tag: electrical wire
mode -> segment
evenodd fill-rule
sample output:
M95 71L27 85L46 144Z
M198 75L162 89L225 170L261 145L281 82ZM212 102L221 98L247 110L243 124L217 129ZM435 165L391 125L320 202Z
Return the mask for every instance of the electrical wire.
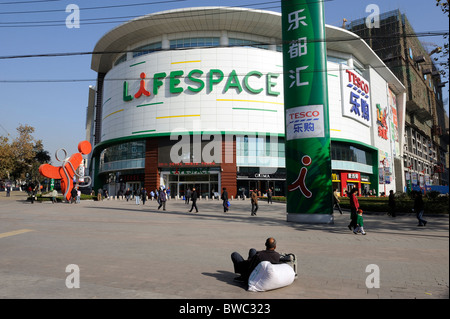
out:
M163 0L165 1L161 1L142 3L125 4L117 5L101 6L80 8L80 10L101 10L114 8L131 7L150 5L159 4L163 4L174 2L183 2L188 0ZM49 13L58 12L62 12L62 10L60 9L50 9L48 10L42 10L20 11L14 11L0 12L0 15L6 15L13 14L15 15L20 14Z
M74 52L52 53L42 53L34 54L16 55L0 56L0 60L17 59L28 58L51 57L61 57L68 56L87 55L110 54L117 54L131 52L142 52L139 50L134 49L132 50L110 51L96 51ZM422 32L409 34L393 34L386 36L371 36L372 39L392 39L400 37L421 37L448 36L448 31L430 31L426 32ZM364 37L356 37L351 39L345 38L322 39L314 40L316 39L309 40L309 43L322 42L328 43L343 42L357 41L367 39ZM268 42L262 42L258 43L252 43L252 46L261 45L268 45ZM245 47L250 46L247 44L240 45L235 45L235 47ZM220 48L220 46L209 46L206 48ZM169 49L172 50L183 50L183 48L178 48L176 49ZM280 41L275 44L280 45L284 43ZM186 51L193 48L185 48Z

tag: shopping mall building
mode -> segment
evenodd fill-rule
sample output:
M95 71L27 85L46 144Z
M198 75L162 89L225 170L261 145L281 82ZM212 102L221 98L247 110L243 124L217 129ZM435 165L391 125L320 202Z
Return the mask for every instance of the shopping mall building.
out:
M87 135L94 147L89 163L89 174L93 177L94 189L103 188L113 195L128 188L145 187L148 191L162 186L171 189L171 196L182 196L188 188L196 187L203 196L209 196L225 187L232 197L258 188L263 194L271 186L277 195L284 195L286 178L284 144L285 120L283 88L283 67L280 13L239 8L201 7L160 12L133 19L113 29L102 37L95 46L91 67L98 74L97 85L90 88L86 127ZM402 152L405 109L405 88L362 39L347 30L326 25L328 91L330 120L333 187L343 194L351 187L358 187L362 193L403 190L404 185ZM297 123L299 131L311 129L310 113ZM301 54L300 43L288 44L289 54Z

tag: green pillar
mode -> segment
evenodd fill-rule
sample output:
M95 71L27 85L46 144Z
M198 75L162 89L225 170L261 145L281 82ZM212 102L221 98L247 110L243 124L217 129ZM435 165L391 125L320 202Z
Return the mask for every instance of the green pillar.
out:
M333 223L333 212L331 170L330 142L326 57L324 13L323 8L323 1L297 0L282 0L282 32L283 44L284 88L286 149L287 193L287 221L306 223Z

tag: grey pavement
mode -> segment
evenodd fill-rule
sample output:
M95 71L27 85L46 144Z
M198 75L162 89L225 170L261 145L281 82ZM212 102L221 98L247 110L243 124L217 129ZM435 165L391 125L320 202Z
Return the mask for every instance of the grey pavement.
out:
M261 202L257 217L250 216L250 201L232 200L229 213L223 213L221 201L205 200L198 201L199 213L188 213L188 206L181 200L168 201L166 211L158 211L156 202L146 202L145 206L123 200L85 201L79 204L25 203L25 193L13 192L13 197L7 198L0 192L0 298L87 299L142 299L349 299L449 299L449 216L424 216L429 221L427 227L417 227L417 221L413 215L403 215L393 218L380 214L365 214L366 236L353 234L348 228L349 212L340 215L336 210L334 225L307 225L286 222L285 204ZM292 285L272 291L256 293L247 291L245 286L233 281L234 276L230 255L234 250L246 256L249 248L264 249L265 238L274 236L278 243L277 251L296 254L299 259L299 277ZM66 283L75 273L65 268L73 263L79 267L79 288L67 288ZM376 274L373 267L379 270L379 288L368 287L365 282Z

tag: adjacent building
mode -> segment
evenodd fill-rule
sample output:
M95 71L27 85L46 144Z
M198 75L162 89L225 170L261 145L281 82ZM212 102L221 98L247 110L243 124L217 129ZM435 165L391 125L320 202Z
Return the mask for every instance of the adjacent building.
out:
M440 73L432 56L439 50L433 50L429 52L425 49L405 15L398 10L394 10L381 15L378 27L367 27L365 18L353 21L346 25L347 29L362 37L380 58L391 70L407 89L405 120L405 129L403 142L400 146L403 150L403 171L395 173L404 175L408 185L424 189L426 186L439 185L449 185L449 119L444 109L442 91L445 86L442 82Z

